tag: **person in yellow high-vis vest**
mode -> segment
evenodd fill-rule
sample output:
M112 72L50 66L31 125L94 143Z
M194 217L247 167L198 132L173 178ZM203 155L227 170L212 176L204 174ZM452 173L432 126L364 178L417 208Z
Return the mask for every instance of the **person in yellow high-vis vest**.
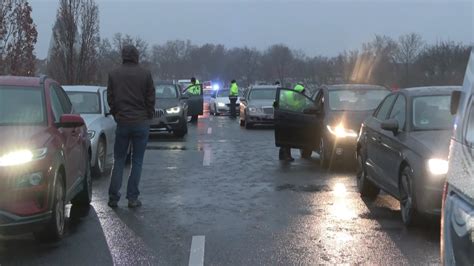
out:
M238 98L239 92L239 88L236 82L236 80L232 80L231 82L229 94L230 106L230 117L232 118L236 118L236 103Z

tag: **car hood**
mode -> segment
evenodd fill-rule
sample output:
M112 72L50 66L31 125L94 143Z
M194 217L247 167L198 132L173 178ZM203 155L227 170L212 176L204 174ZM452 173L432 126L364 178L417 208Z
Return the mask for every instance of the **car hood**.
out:
M345 128L351 129L355 131L355 132L359 132L361 125L366 118L370 116L373 112L374 111L371 110L367 111L359 111L355 112L347 111L332 111L328 113L327 118L327 124L332 126L336 126L340 124L342 122Z
M156 99L155 106L155 108L160 109L166 109L178 106L180 105L180 100L176 98L172 98L174 99Z
M44 147L48 141L52 138L51 128L43 126L0 126L0 149L2 152L14 149L36 149Z
M415 131L410 133L410 137L419 144L423 146L423 148L429 152L428 156L435 156L444 159L448 157L449 149L449 144L452 131L448 130L441 131Z
M269 106L273 106L274 100L249 100L248 104L249 106L253 106L258 108L259 107Z

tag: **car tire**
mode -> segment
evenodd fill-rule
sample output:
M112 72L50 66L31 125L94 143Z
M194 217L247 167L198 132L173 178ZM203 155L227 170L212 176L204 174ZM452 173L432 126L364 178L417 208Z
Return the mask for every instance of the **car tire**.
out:
M402 221L406 227L410 227L416 224L419 218L419 214L416 205L416 201L414 184L413 171L408 165L402 171L400 175L399 189L400 193L400 208Z
M56 178L56 183L54 189L52 211L52 215L51 219L47 222L44 228L40 231L34 232L34 236L38 241L43 242L50 242L59 241L63 237L65 229L65 204L66 206L65 197L65 191L63 183L63 174L58 170Z
M322 169L328 169L330 165L330 156L328 153L327 147L326 146L326 142L323 136L320 140L319 154L320 156L320 165Z
M357 163L358 161L357 170L357 176L356 174L357 181L357 185L359 192L361 196L362 197L370 199L375 199L378 195L380 192L380 188L379 188L371 181L367 178L367 173L366 169L365 160L362 154L357 155Z
M92 169L92 173L94 177L101 177L105 174L106 168L106 161L107 153L106 142L104 137L100 137L97 147L97 151L95 165Z
M92 179L90 171L90 166L87 162L86 169L85 178L84 178L82 186L82 191L74 197L71 201L72 205L85 206L89 206L92 200Z
M301 158L306 159L311 159L312 151L312 149L307 149L307 148L305 149L300 149L300 152Z

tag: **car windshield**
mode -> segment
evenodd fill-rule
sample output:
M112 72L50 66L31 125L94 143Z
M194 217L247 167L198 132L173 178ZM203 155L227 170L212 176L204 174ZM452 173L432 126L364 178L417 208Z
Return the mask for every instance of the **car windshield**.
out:
M384 97L390 93L386 90L364 89L356 89L354 90L333 90L329 91L329 106L331 110L338 111L368 111L376 109L376 108Z
M0 86L0 125L36 124L41 124L46 122L45 104L43 90L37 88L33 88L10 86Z
M272 88L268 88L270 89L252 89L249 95L248 99L251 100L270 100L275 99L276 95L276 89Z
M100 105L100 101L99 94L95 92L67 92L75 111L76 112L80 114L100 114L101 112Z
M159 85L155 87L156 94L156 98L159 99L171 99L178 98L178 93L175 85L169 84L171 85Z
M453 124L454 116L450 112L450 103L451 99L450 95L444 95L440 96L425 96L415 97L413 100L413 122L414 130L420 131L439 130L448 130L452 128Z

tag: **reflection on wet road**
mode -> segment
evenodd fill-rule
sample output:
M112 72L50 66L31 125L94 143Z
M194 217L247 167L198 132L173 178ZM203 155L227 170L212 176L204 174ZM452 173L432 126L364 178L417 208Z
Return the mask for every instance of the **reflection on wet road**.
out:
M406 230L400 221L398 202L383 193L374 202L361 200L357 191L354 173L349 171L335 172L321 171L316 153L311 160L303 160L295 153L296 162L290 164L278 162L272 128L247 130L240 128L238 121L225 117L212 117L205 116L197 124L189 124L189 135L182 140L166 135L154 135L150 140L145 159L141 187L141 197L144 204L139 210L129 210L124 198L115 211L107 207L108 176L94 180L94 202L88 210L71 209L67 235L62 242L54 244L39 244L28 235L0 239L0 265L14 264L123 265L147 264L152 265L189 265L192 261L207 265L310 265L324 263L411 264L425 264L438 263L439 228L428 224Z

